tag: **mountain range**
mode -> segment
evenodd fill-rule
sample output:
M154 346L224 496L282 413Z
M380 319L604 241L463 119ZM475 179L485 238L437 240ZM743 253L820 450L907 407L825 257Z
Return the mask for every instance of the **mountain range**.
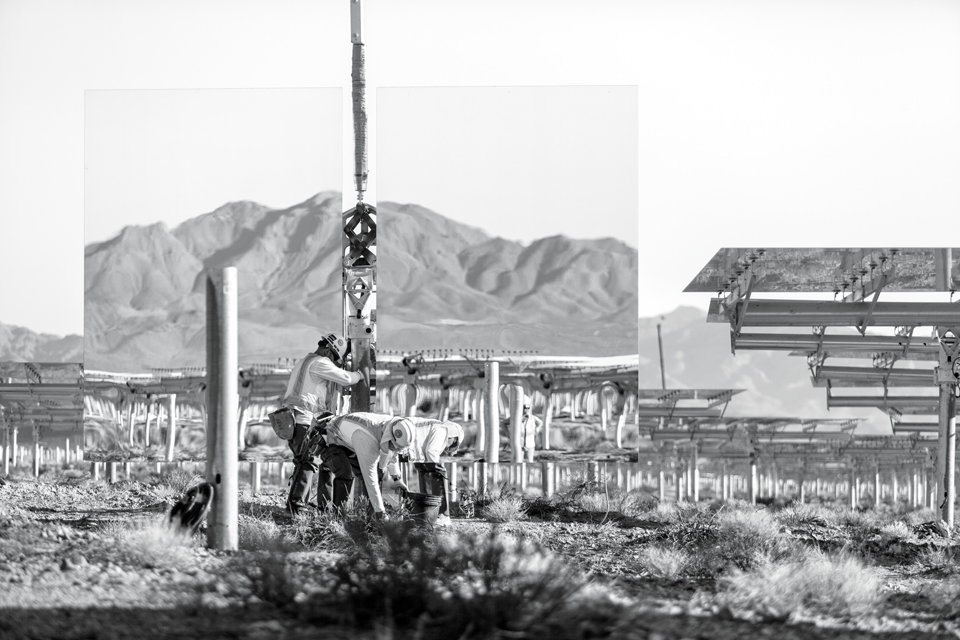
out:
M238 267L239 355L242 364L297 357L314 348L320 333L341 328L341 198L338 192L323 192L302 203L280 211L252 202L232 202L169 230L164 224L125 227L115 238L85 247L84 357L87 369L135 372L155 368L194 366L205 362L205 271L226 266ZM603 356L636 353L637 345L638 251L614 239L580 240L557 236L543 238L526 245L496 237L416 205L379 202L378 217L377 347L383 351L455 348L536 351L543 355Z
M50 334L36 333L25 327L4 324L0 321L0 361L25 362L52 362L77 363L83 361L83 337L78 335L69 335L65 337Z

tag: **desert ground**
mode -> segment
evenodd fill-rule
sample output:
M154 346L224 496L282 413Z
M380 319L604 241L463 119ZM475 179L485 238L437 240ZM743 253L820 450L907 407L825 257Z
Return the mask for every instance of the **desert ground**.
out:
M188 487L201 481L202 463L165 466L158 474L155 464L132 464L131 475L114 484L92 480L88 464L44 467L38 479L27 469L14 470L0 487L0 637L41 639L174 638L307 638L316 636L354 638L884 638L952 638L960 635L960 551L955 534L935 526L934 512L887 505L878 510L853 511L832 503L752 505L739 500L660 504L652 486L624 492L576 476L549 498L499 485L483 495L461 490L450 527L433 528L414 521L401 505L384 524L371 521L359 501L339 517L314 511L291 518L283 509L285 489L267 477L255 495L242 464L238 552L208 550L203 527L187 536L166 525L168 511Z

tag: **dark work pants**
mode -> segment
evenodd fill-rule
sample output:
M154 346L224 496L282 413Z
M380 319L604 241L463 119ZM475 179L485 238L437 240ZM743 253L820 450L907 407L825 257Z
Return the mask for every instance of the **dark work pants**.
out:
M418 462L413 465L418 470L420 492L429 495L438 495L442 496L440 505L438 515L448 515L447 478L446 470L442 463Z
M318 469L319 456L310 455L305 446L304 439L309 426L297 423L294 430L294 435L287 443L293 453L294 470L290 482L290 489L287 501L287 509L294 515L309 503L312 491L312 481Z

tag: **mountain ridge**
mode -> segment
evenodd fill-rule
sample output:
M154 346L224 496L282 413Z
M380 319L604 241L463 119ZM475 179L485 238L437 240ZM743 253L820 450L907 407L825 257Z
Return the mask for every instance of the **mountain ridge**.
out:
M341 327L341 196L328 190L285 209L272 209L251 201L229 203L168 229L162 224L125 228L117 237L85 248L85 343L87 364L96 369L142 370L151 367L199 365L203 351L188 347L203 343L206 270L229 266L239 269L240 359L286 357L316 342L317 332ZM524 340L546 355L611 355L636 352L637 251L614 239L582 240L554 236L536 240L528 246L493 236L418 205L378 202L378 348L404 350L445 346L497 349ZM438 332L436 318L457 321ZM600 332L583 332L583 325L596 325ZM524 331L524 326L537 326L536 332Z

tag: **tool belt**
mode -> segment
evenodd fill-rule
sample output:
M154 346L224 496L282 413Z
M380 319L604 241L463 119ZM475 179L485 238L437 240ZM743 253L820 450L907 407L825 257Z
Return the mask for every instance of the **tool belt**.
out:
M292 409L285 406L269 414L268 417L272 428L279 438L285 440L289 440L293 437L296 421L294 413Z
M320 455L327 446L325 438L327 431L327 426L331 420L335 417L335 414L328 412L323 412L314 419L304 438L304 446L307 452L312 456Z

